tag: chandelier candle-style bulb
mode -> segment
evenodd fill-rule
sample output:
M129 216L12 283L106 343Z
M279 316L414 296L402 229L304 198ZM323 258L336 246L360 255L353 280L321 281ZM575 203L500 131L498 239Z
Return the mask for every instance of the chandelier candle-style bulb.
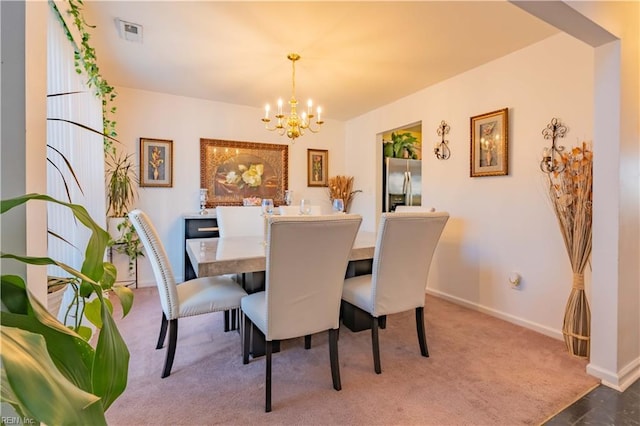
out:
M277 122L273 127L269 127L270 120L270 107L268 103L265 107L265 116L261 119L265 124L265 128L270 131L277 130L280 135L286 134L294 144L296 138L303 135L305 130L309 130L313 133L317 133L320 128L313 128L311 119L316 117L315 124L319 126L323 124L321 117L321 108L317 106L317 116L313 114L313 103L310 98L307 103L307 110L298 115L297 110L298 101L295 96L295 62L300 59L300 55L291 52L287 57L292 63L292 94L289 101L290 111L288 115L283 113L283 102L281 97L277 102L277 112L275 116Z

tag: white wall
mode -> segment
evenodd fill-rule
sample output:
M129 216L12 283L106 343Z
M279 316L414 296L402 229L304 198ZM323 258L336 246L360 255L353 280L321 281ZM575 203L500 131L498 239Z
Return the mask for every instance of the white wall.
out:
M373 230L376 225L381 163L377 134L416 121L422 121L423 139L423 203L450 212L451 218L445 229L430 275L428 291L440 294L556 337L560 337L564 308L572 283L571 269L556 220L546 196L545 177L538 165L543 147L549 145L540 133L553 117L558 117L570 128L567 137L559 142L569 147L592 139L593 96L593 49L569 36L561 34L414 94L351 121L347 125L346 158L360 158L348 162L347 173L355 176L357 181L366 183L366 192L354 200L353 212L364 214L363 228ZM469 178L470 134L470 117L499 109L509 107L509 176ZM452 127L448 137L452 155L448 161L437 161L430 148L438 139L436 131L441 119ZM522 276L521 289L513 290L507 279L513 270Z
M46 67L47 47L46 42L48 5L44 2L2 2L0 8L0 22L2 62L1 78L2 82L1 100L2 104L1 157L0 175L2 198L6 199L33 192L46 193L46 103ZM33 256L46 256L47 251L46 240L47 231L46 202L29 202L26 207L18 207L2 216L1 246L4 252ZM25 277L29 289L41 302L46 302L46 268L32 265L26 267L18 262L2 259L3 274L12 273Z
M174 162L173 188L140 188L138 192L139 198L135 206L147 211L156 226L164 243L177 279L183 277L184 232L182 214L199 211L200 165L200 138L267 143L289 144L289 189L294 190L294 203L306 197L330 210L327 188L307 188L307 148L329 149L329 176L343 174L345 170L344 143L344 123L327 119L318 134L307 133L291 145L289 138L265 130L260 118L265 114L260 106L254 108L138 90L117 86L118 139L123 145L117 147L130 153L135 151L139 159L139 137L173 140ZM154 285L152 273L147 262L143 259L139 266L139 285Z

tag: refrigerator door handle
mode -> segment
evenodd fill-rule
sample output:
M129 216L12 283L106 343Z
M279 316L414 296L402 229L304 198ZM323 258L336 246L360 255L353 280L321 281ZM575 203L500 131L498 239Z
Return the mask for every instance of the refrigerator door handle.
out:
M411 178L411 172L406 170L405 175L404 189L405 197L405 204L410 206L413 205L412 183Z

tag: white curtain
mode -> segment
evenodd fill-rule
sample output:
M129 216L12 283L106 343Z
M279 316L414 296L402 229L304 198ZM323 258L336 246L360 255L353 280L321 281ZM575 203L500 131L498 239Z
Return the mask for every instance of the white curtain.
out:
M55 13L51 8L49 15L48 29L47 64L48 99L47 106L47 157L56 165L47 164L47 194L59 200L69 201L64 182L67 182L71 202L83 205L95 221L105 228L105 213L104 157L102 136L69 123L53 121L54 117L83 124L98 131L102 131L102 116L101 101L85 83L86 75L76 73L74 62L74 49ZM61 236L73 246L52 236L48 236L48 256L80 270L89 233L84 226L75 220L69 209L49 203L48 210L48 230ZM81 191L66 163L56 149L60 151L70 163L82 189ZM61 276L65 273L58 268L50 267L48 274ZM64 180L56 168L62 172Z

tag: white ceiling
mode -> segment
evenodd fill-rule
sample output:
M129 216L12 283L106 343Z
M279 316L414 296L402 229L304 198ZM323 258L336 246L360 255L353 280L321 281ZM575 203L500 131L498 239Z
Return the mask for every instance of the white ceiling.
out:
M296 96L302 104L310 97L323 108L323 118L347 120L555 34L559 31L506 1L348 2L317 1L313 2L127 1L94 1L85 1L85 15L88 24L98 26L92 32L92 43L96 49L101 72L109 84L261 108L267 103L274 105L279 96L287 101L291 93L291 63L286 57L289 52L298 52L302 58L296 65ZM131 42L119 38L116 18L143 25L143 44Z

